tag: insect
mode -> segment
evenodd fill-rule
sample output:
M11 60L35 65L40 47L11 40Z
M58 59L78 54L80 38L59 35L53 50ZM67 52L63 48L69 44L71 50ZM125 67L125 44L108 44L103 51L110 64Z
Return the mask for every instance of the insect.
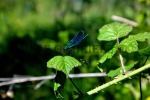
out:
M67 44L62 51L66 51L68 49L73 48L71 47L78 45L87 35L88 37L88 34L84 35L84 31L82 30L77 33L76 34Z

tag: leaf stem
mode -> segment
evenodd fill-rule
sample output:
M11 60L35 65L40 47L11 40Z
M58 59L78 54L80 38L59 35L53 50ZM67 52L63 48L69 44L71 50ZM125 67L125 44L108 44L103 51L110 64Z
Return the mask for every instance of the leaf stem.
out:
M124 61L122 56L119 52L119 56L122 68L124 73L126 73L127 72L125 66L124 65Z
M69 78L72 83L80 94L80 95L84 95L83 94L76 85L71 78Z
M124 62L123 57L119 51L119 55L121 66L122 68L124 73L127 73L126 69L124 65ZM120 45L119 40L119 39L117 37L117 43L119 48L119 43Z
M120 77L117 79L111 80L113 81L108 82L105 84L101 86L97 87L94 89L87 92L88 95L91 95L98 92L98 91L103 90L103 89L108 87L121 81L130 77L143 71L149 68L150 68L150 63L146 65L137 69L138 70L135 70L132 72L128 74L123 75L125 76Z

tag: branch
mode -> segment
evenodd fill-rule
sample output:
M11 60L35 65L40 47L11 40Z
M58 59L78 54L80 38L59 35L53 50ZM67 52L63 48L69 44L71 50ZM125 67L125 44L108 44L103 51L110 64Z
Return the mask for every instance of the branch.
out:
M94 89L87 92L88 95L91 95L98 92L98 91L103 90L103 89L108 87L121 81L130 77L143 71L149 68L150 68L150 64L148 64L144 66L136 70L135 70L132 72L123 76L118 78L119 79L115 79L105 84Z
M48 80L43 80L37 84L34 88L35 90L39 89L42 85L46 83Z
M1 86L9 85L17 83L21 83L29 81L35 81L46 80L50 80L55 78L55 75L50 75L48 76L33 77L29 76L31 77L27 76L26 78L25 76L16 78L0 78L0 81L4 81L6 82L1 82L0 85ZM102 77L106 76L106 73L88 73L90 74L86 73L88 74L70 74L69 77L72 78L76 78L91 77Z
M113 15L112 18L114 20L126 23L135 27L139 26L138 25L138 23L125 18L119 16Z

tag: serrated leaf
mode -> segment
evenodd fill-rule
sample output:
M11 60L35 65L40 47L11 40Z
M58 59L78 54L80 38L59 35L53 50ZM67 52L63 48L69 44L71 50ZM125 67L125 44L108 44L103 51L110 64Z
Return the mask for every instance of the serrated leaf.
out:
M81 64L79 61L74 58L70 56L63 56L65 57L61 56L56 56L54 57L47 62L48 69L49 68L54 68L55 69L63 72L68 76L71 69L75 67L82 65Z
M122 69L122 67L120 67L114 70L109 71L107 75L110 77L114 77L120 74L120 73ZM135 64L139 63L137 62L135 62L127 66L125 66L126 70L128 71L135 66Z
M120 46L123 51L127 51L129 53L133 52L138 50L138 45L137 41L146 41L144 40L150 38L150 33L144 32L146 33L140 33L135 35L131 35L127 38L122 41L121 40Z
M106 53L105 53L104 57L103 55L99 61L101 63L102 63L107 59L108 59L112 58L114 54L115 54L118 49L117 43L113 48L114 49L112 49Z
M145 56L150 56L150 47L148 47L143 49L142 49L138 51L139 54Z
M99 30L99 34L97 39L100 41L102 40L106 41L115 40L118 38L126 36L132 29L132 26L130 26L124 23L119 23L115 22L110 24L105 25Z

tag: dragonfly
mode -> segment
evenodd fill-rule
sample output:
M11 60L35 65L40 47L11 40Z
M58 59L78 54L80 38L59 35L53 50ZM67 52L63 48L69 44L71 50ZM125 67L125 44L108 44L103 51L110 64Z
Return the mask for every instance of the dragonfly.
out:
M88 34L84 35L84 31L82 30L77 33L76 34L67 44L62 51L65 51L77 45L87 36L88 36Z

